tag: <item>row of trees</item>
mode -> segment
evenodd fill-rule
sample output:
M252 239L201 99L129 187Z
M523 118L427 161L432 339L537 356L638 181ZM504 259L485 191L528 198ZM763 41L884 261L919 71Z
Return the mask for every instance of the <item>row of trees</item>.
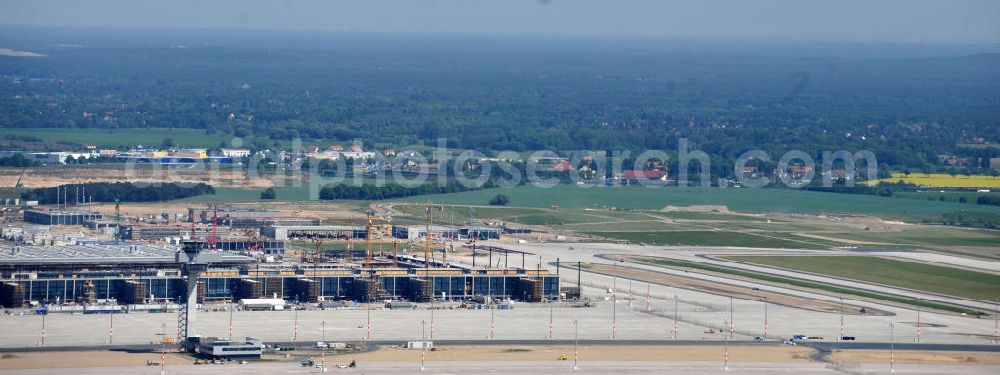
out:
M0 167L32 167L40 164L35 161L25 157L21 153L17 153L7 157L0 158Z
M428 183L412 187L407 187L394 183L390 183L383 186L378 186L371 184L367 184L360 186L352 186L341 184L326 186L320 190L319 195L320 200L382 200L429 194L440 194L461 192L496 187L491 183L486 183L479 187L467 187L454 181L450 181L444 186L439 186L434 183Z
M37 200L43 204L54 204L58 201L62 203L64 195L71 204L82 199L78 196L85 196L86 202L113 202L117 200L125 202L155 202L179 199L215 193L215 189L211 186L203 183L193 184L161 183L146 185L141 185L125 182L115 183L91 183L62 185L58 187L33 189L22 193L21 198L25 200Z
M976 203L982 205L989 205L1000 206L1000 196L990 196L982 195L977 198Z

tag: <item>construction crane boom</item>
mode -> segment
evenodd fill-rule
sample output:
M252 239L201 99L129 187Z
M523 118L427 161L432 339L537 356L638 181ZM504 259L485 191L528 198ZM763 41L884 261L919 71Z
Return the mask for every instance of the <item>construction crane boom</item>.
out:
M373 225L372 221L374 212L370 210L366 212L367 216L366 229L366 241L365 245L366 257L365 266L370 266L372 262L372 253L371 249L372 235L372 229Z
M16 188L23 187L23 185L22 180L26 172L27 168L23 168L21 172L15 185Z
M425 269L429 270L430 263L431 257L431 226L433 218L432 211L432 203L429 198L427 202L426 213L425 243L425 252L424 256L425 264Z

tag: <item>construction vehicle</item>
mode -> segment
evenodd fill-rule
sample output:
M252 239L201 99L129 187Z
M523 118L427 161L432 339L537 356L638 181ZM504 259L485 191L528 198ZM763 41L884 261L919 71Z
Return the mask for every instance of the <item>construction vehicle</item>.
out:
M19 188L24 186L22 180L25 173L27 169L25 168L26 169L22 169L22 170L15 185L16 188Z
M557 359L559 361L564 361L568 360L567 356L560 354Z

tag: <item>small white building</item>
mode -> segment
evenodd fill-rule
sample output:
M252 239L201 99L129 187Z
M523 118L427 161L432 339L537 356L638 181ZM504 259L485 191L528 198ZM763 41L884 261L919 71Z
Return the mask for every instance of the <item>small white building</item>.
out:
M226 149L221 149L222 156L234 158L241 158L250 156L250 150L246 149Z
M408 341L405 348L412 349L433 349L434 345L433 341Z
M246 311L273 311L284 310L285 304L285 300L278 298L268 298L264 299L244 299L240 300L240 309Z

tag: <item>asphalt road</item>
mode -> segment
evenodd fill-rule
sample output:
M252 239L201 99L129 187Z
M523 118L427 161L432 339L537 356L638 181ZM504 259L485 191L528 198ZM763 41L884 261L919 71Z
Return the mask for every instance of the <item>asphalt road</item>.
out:
M624 346L649 345L680 346L719 346L725 343L721 341L686 340L667 341L659 340L495 340L434 340L435 345L446 346L457 346L461 345L478 346L496 345L501 346L520 345L525 346L540 345L572 345L576 343L583 346L603 346L620 345ZM893 347L897 350L916 351L958 351L981 352L1000 352L1000 345L909 343L868 342L830 342L814 341L812 342L798 342L799 345L815 348L822 351L830 351L840 349L871 350L888 350ZM141 344L143 345L109 345L32 347L22 348L0 348L0 352L48 352L94 350L150 351L159 350L159 345ZM378 340L369 342L361 341L347 342L356 345L382 346L405 345L406 341L390 340ZM763 347L785 345L777 341L756 342L752 341L730 341L728 345L739 346L758 346ZM314 347L315 342L300 342L267 342L267 344L301 349Z

